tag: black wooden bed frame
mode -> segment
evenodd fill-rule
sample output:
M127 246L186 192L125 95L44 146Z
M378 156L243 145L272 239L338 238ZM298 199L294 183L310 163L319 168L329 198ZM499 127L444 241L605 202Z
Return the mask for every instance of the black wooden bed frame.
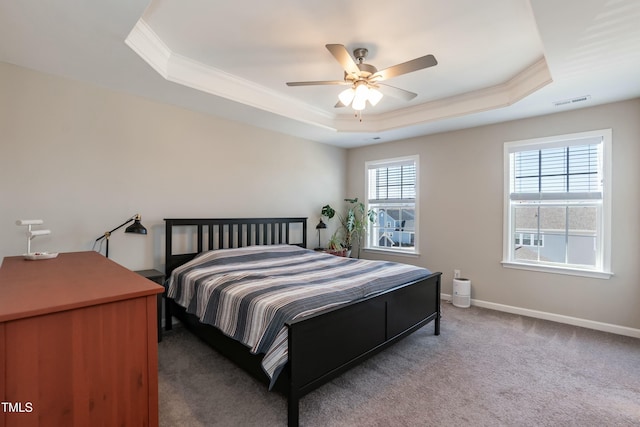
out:
M379 294L287 323L289 361L277 380L274 387L288 398L288 426L297 426L299 421L299 399L308 393L336 377L433 320L435 336L440 334L440 299L441 273L433 273L425 279L405 284ZM294 244L306 248L307 218L241 218L237 219L165 219L166 231L166 272L167 278L175 268L192 259L203 250L231 248L252 245ZM197 317L188 313L171 299L165 298L165 329L170 330L173 315L196 335L259 380L268 384L269 380L260 365L262 355L252 355L246 346L224 335L215 327L200 323ZM174 237L184 225L196 229L197 252L189 253L174 253L173 247ZM291 242L292 227L302 233L300 242Z

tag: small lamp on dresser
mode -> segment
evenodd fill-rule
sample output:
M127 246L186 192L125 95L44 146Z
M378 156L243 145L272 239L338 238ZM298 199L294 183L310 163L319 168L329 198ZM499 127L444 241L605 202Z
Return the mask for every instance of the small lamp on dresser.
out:
M99 242L105 239L106 243L105 255L108 259L109 255L109 240L111 233L123 227L133 221L135 222L129 226L125 229L125 233L132 233L146 235L148 230L141 224L141 218L140 214L136 214L128 219L123 223L117 227L111 230L106 232L95 240L94 246Z
M41 225L45 222L40 219L35 219L31 220L25 219L15 221L17 226L27 226L27 251L26 256L32 255L31 248L31 240L36 237L51 234L51 231L47 229L32 230L32 225ZM39 251L37 254L41 254Z

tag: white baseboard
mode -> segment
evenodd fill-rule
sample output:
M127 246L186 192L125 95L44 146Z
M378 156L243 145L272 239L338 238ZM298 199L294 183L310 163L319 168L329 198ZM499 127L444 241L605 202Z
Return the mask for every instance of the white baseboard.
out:
M471 299L471 305L519 315L553 321L580 327L632 337L636 338L640 338L640 329L633 328L611 324L573 317L551 313L528 309L474 299ZM441 293L441 299L451 302L452 296L448 294Z

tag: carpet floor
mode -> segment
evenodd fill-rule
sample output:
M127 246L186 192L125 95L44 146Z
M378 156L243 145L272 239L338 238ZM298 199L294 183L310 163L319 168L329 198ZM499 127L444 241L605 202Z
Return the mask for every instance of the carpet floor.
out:
M435 337L431 323L360 365L302 398L300 404L300 425L305 426L610 426L640 426L640 340L582 328L475 307L462 309L443 302L441 335ZM159 346L159 414L161 427L186 426L286 426L286 398L271 391L181 327L177 326L166 334Z

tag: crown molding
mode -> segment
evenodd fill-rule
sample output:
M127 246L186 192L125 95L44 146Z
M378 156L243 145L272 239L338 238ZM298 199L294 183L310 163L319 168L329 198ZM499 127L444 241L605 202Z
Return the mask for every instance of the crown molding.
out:
M333 129L333 115L294 98L291 98L253 82L211 67L183 56L173 53L168 63L167 80L256 108L303 122L326 128Z
M140 18L125 40L125 44L130 48L164 78L167 79L167 71L169 66L169 62L172 52L147 24L144 20Z

